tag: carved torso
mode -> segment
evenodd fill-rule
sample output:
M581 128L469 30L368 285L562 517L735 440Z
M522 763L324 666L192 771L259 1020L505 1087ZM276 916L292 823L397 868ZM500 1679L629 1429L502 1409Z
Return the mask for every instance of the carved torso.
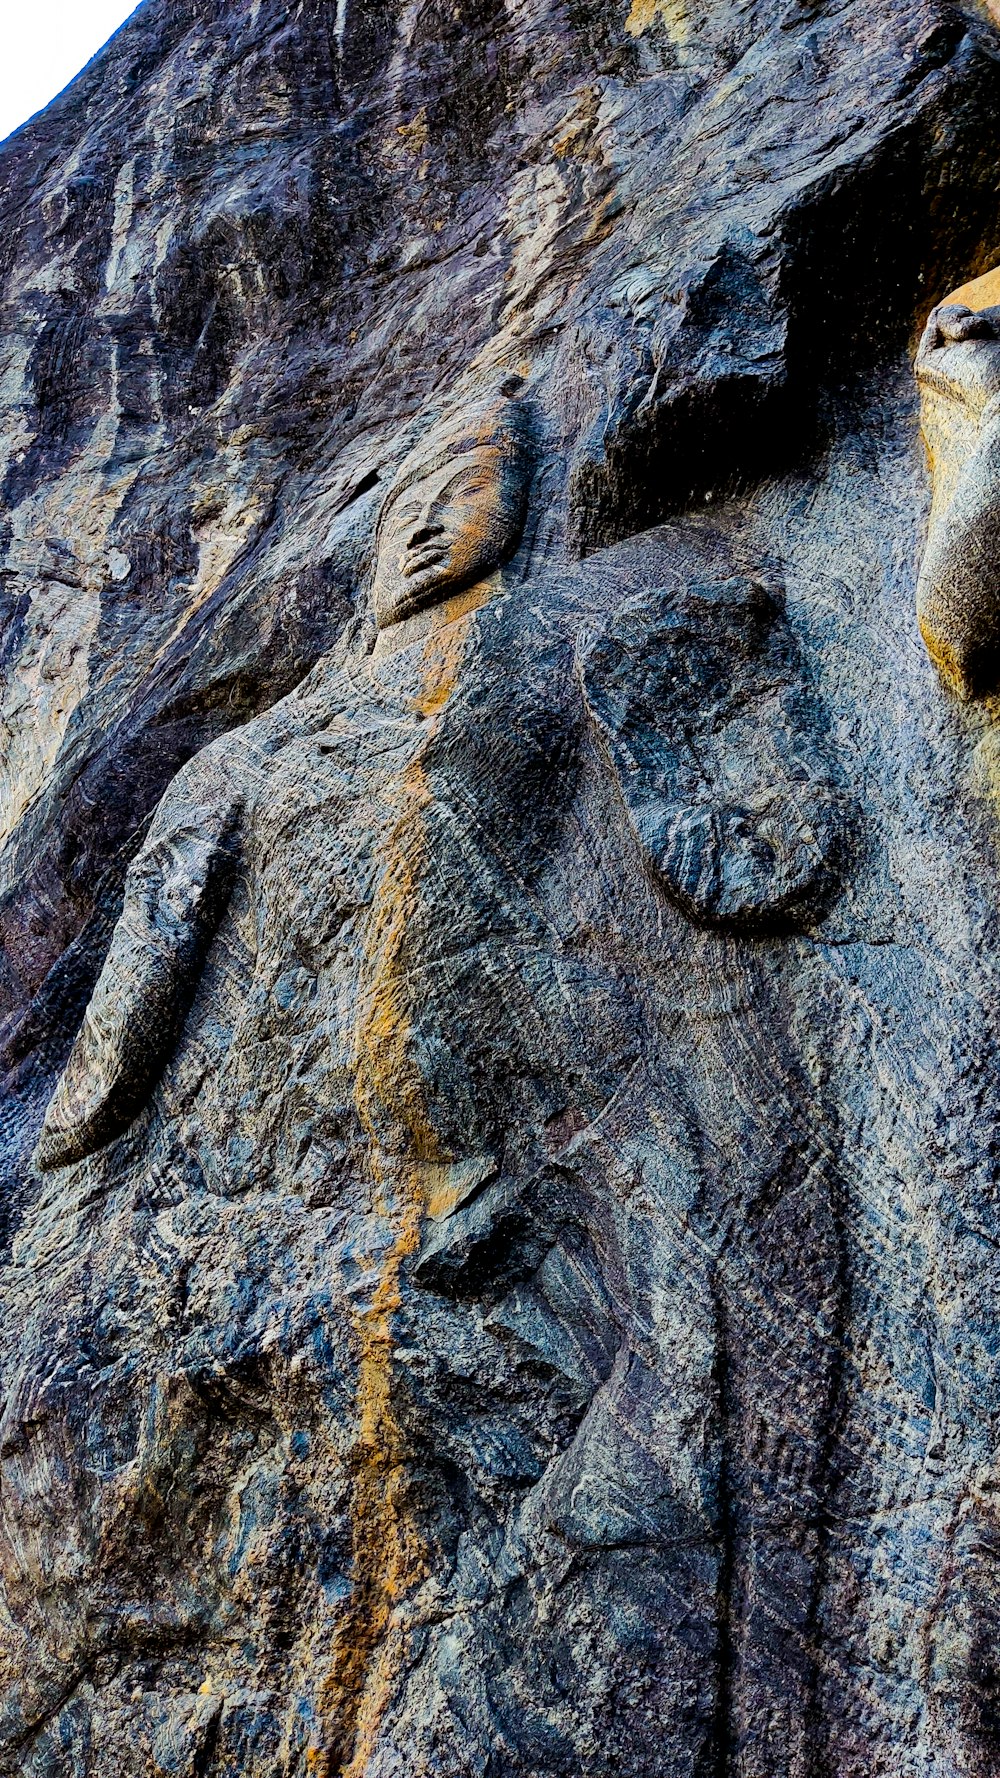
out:
M560 1109L550 1020L581 987L581 965L560 961L567 934L554 921L550 874L559 869L560 836L575 794L583 709L569 641L554 630L536 632L527 646L504 599L425 644L354 664L311 694L314 727L273 754L246 803L241 867L180 1057L180 1081L190 1080L203 1161L206 1128L224 1135L211 1167L222 1190L241 1190L251 1183L261 1140L287 1144L278 1171L291 1187L320 1192L353 1152L353 1175L367 1174L365 1117L378 1119L377 1141L398 1152L408 1141L405 1099L420 1082L421 1112L450 1160L496 1148L504 1101L526 1080L549 1103L542 1119ZM389 1041L396 1047L386 1079L357 1084L375 1065L367 1052Z

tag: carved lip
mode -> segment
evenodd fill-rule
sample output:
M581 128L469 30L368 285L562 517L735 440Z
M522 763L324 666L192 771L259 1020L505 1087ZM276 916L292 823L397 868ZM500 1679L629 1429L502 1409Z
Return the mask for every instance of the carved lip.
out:
M995 387L985 384L974 391L970 391L957 381L950 379L944 372L933 369L925 361L916 365L918 382L956 402L973 415L978 415L982 409L1000 390L1000 373L996 379ZM955 347L944 347L937 350L949 350Z
M404 577L409 578L414 577L445 562L450 552L450 542L437 540L432 543L422 545L411 551L405 551L401 561L401 571Z

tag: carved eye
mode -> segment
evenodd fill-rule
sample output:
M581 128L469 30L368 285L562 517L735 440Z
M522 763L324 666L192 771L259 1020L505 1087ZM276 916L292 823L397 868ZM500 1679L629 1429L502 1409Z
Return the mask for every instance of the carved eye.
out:
M492 490L495 485L491 478L480 475L472 475L461 479L446 490L444 497L448 502L478 495Z

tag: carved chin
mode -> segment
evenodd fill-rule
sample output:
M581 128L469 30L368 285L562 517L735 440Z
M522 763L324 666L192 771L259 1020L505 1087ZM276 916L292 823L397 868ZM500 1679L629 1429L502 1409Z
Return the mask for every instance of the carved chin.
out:
M400 577L384 588L376 588L374 599L375 617L380 629L401 621L432 604L442 601L461 588L451 566L442 564L423 574L406 578Z
M930 659L943 680L959 698L965 701L987 696L995 692L1000 681L1000 626L996 634L980 633L966 627L956 618L948 600L935 588L918 600L918 619L921 636Z
M1000 584L990 559L995 520L990 526L956 527L947 548L934 548L934 538L929 545L918 584L917 613L921 635L931 660L946 683L963 700L994 694L1000 681Z
M373 602L378 629L384 629L434 605L445 602L485 579L495 570L498 560L494 557L484 560L468 554L463 557L456 552L422 573L408 577L400 575L375 587Z

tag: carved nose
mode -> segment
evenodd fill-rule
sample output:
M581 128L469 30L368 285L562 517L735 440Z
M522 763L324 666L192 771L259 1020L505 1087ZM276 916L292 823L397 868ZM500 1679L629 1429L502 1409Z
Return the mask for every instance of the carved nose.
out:
M430 541L442 534L443 525L426 520L421 524L415 527L408 538L408 547L413 548Z

